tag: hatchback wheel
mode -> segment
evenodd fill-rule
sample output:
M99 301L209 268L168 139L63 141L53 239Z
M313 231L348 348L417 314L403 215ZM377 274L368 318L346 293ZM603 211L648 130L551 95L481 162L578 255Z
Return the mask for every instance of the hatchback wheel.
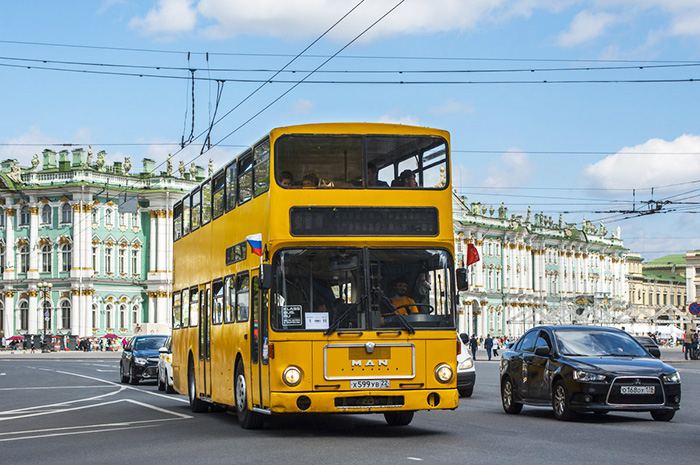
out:
M508 376L501 382L501 391L502 405L505 412L509 414L517 414L521 412L522 408L522 404L514 401L514 389L512 381Z

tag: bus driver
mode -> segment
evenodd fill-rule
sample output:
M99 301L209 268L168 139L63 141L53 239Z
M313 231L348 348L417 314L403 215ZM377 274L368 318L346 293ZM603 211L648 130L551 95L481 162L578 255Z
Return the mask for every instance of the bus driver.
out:
M395 286L395 295L391 299L392 304L397 308L396 312L405 315L409 313L418 313L418 310L416 306L408 306L416 303L411 297L405 296L408 289L407 279L403 277L396 279Z

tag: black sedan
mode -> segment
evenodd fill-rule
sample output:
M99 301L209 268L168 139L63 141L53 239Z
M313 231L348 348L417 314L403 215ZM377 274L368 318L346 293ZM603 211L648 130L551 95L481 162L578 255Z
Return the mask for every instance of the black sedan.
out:
M571 420L580 412L606 413L610 411L649 411L654 420L669 422L680 407L681 393L680 376L674 368L653 357L645 347L627 333L613 328L586 326L540 326L532 329L523 335L514 346L503 354L500 369L500 380L502 404L505 411L510 414L516 414L520 412L524 404L536 406L551 406L558 420Z
M120 363L120 377L122 383L136 384L141 380L157 380L157 369L159 358L159 351L167 337L166 335L141 335L133 337L124 348Z

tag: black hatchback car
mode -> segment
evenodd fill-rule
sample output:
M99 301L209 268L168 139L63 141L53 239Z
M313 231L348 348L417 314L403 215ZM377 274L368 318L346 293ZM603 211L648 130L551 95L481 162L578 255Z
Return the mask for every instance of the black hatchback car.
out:
M124 348L120 363L120 377L122 383L136 384L141 380L157 380L157 367L159 359L159 350L167 337L166 335L140 335L132 338Z
M525 333L514 346L503 354L500 369L500 384L502 404L506 413L515 414L520 412L524 404L536 406L551 406L558 420L571 420L580 412L606 413L610 411L649 411L654 420L669 422L680 407L681 393L680 376L675 369L652 356L646 348L626 332L612 328L589 326L539 326Z

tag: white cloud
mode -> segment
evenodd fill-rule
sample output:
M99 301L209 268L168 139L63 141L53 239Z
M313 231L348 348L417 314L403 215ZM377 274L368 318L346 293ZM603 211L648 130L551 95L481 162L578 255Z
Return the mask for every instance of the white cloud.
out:
M41 132L38 127L31 127L27 132L16 137L4 139L0 138L0 142L8 145L0 146L0 159L17 159L21 166L25 167L30 165L31 160L34 154L39 154L46 148L53 148L47 145L59 143L60 141ZM31 146L34 144L46 144L46 147L41 145ZM40 160L43 158L40 156Z
M487 187L520 187L526 185L530 180L534 172L534 168L529 156L525 153L516 149L511 149L503 154L497 164L492 164L486 171L490 174L482 181L482 186Z
M293 103L292 108L292 113L298 115L306 115L311 114L314 106L313 102L307 99L298 99Z
M700 136L685 134L672 141L668 141L661 139L651 139L644 143L633 147L625 147L617 153L584 168L583 174L592 186L613 189L618 188L632 189L649 188L686 182L700 179L700 157L696 154L700 153ZM679 186L679 189L684 189L688 186Z
M431 113L440 115L447 114L474 114L475 110L473 106L451 100L449 100L443 104L434 106L429 109Z
M379 117L378 122L383 123L400 124L417 126L420 125L417 117L410 115L396 116L395 112L390 112Z
M611 14L603 12L593 13L585 10L580 12L575 16L570 25L568 30L560 34L558 41L560 45L567 47L571 47L579 45L586 42L589 42L605 34L607 28L611 25L617 22L617 18Z
M158 0L158 5L150 10L144 18L134 18L129 22L130 27L141 31L149 35L166 34L174 34L191 31L195 28L197 21L197 15L196 11L192 6L194 0Z

